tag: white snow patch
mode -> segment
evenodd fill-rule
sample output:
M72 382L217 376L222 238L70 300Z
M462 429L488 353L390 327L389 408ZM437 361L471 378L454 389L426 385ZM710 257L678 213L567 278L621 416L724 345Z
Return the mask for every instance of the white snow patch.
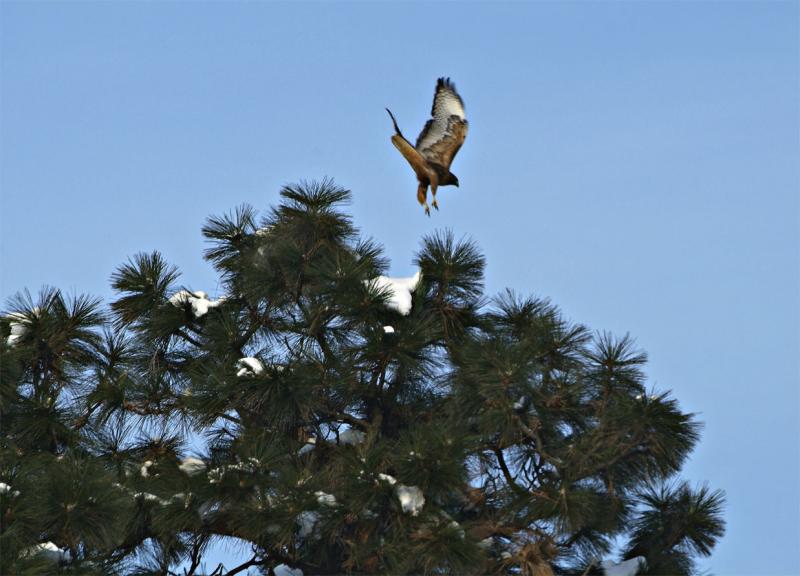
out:
M195 297L191 292L184 290L180 290L168 299L169 303L177 307L179 307L190 301Z
M413 516L417 516L424 505L425 501L424 495L419 487L413 486L398 485L395 489L396 493L401 505L403 512L409 513Z
M10 498L17 498L20 494L20 490L15 490L11 491L11 486L4 483L0 483L0 494L8 494L10 490Z
M611 561L604 561L599 565L603 568L605 576L636 576L640 570L646 568L646 561L644 557L638 556L633 558L616 564Z
M141 499L147 502L156 502L163 506L169 504L169 501L163 499L151 493L143 492L139 492L134 494L134 498Z
M465 532L464 530L458 522L454 520L453 520L449 522L448 526L452 529L456 530L460 538L463 539L465 538Z
M379 276L371 280L365 281L368 287L382 291L385 291L391 296L387 302L387 307L395 310L404 316L410 313L412 305L412 294L416 288L421 278L421 272L418 271L414 276L406 278L395 278L384 276Z
M306 440L306 444L298 450L297 455L300 456L305 454L311 451L315 448L316 442L316 437L311 437Z
M71 555L68 550L61 550L52 542L48 541L25 549L21 552L20 557L24 558L35 557L41 557L53 563L67 562L70 561Z
M195 317L197 318L201 317L207 313L209 309L216 308L225 302L225 298L220 298L216 300L210 300L206 298L199 298L192 301L192 310Z
M346 445L354 445L359 444L364 442L366 438L366 434L364 432L357 430L351 428L339 434L339 443Z
M515 410L521 410L525 405L527 398L523 395L514 403L513 408Z
M492 537L487 537L479 542L478 545L481 549L487 550L491 548L494 543L494 538Z
M281 564L273 568L275 576L305 576L302 570L298 568L291 568L285 564Z
M147 460L149 461L145 461L140 469L140 474L143 478L147 478L150 476L149 472L149 468L154 465L153 461Z
M191 303L192 312L195 318L199 318L205 315L209 309L214 308L224 303L226 299L222 297L216 300L209 300L206 292L200 291L190 292L186 290L181 290L168 299L172 306L181 307L188 303Z
M384 333L389 334L393 334L395 333L395 329L391 326L387 326L389 325L383 327L383 329Z
M316 442L316 437L311 437L306 440L306 444L298 450L297 455L303 455L309 452L315 448Z
M237 372L237 377L260 375L264 370L264 364L259 359L251 357L247 357L238 359L236 365L239 369Z
M396 478L390 475L381 473L379 474L378 475L378 479L385 482L389 483L391 485L395 485L397 482Z
M335 496L331 494L326 493L322 491L316 491L315 495L319 504L326 506L332 507L336 505L337 503Z
M243 471L243 472L252 473L259 469L261 465L260 461L254 457L249 457L246 461L233 464L226 466L226 470Z
M224 466L212 469L207 472L207 477L210 484L215 484L220 483L225 472Z
M10 322L10 333L7 339L7 345L10 346L14 345L24 334L27 329L27 327L24 323L20 322Z
M237 472L254 473L260 468L261 464L257 458L251 457L246 461L228 465L225 465L208 470L206 475L210 484L215 484L220 483L227 472L232 471Z
M6 342L8 346L13 346L17 341L23 337L27 330L30 323L30 318L22 313L14 312L7 315L6 317L9 321L10 334L7 338ZM41 310L39 307L35 307L31 312L33 317L39 317Z
M207 466L204 461L194 457L190 457L183 460L179 466L179 468L181 471L189 476L194 476L201 473L205 471Z

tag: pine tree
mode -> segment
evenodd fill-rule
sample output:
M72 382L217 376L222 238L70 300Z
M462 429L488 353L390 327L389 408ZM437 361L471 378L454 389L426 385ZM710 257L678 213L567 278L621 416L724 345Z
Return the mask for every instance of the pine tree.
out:
M379 574L428 573L481 574L692 574L696 558L709 555L724 530L722 493L678 481L679 469L699 438L699 423L668 394L646 388L645 356L627 336L619 338L566 321L550 301L507 293L490 300L483 295L484 258L474 244L445 232L425 237L415 259L420 274L408 279L389 279L379 244L361 237L341 207L350 193L328 181L282 189L282 202L262 219L248 206L208 221L202 231L210 244L205 256L218 270L225 295L215 299L179 283L179 272L158 253L136 255L111 276L117 297L106 310L98 300L45 288L35 301L27 292L10 300L0 325L0 482L0 574L201 574L208 547L222 538L238 539L251 553L241 566L213 569L213 574Z

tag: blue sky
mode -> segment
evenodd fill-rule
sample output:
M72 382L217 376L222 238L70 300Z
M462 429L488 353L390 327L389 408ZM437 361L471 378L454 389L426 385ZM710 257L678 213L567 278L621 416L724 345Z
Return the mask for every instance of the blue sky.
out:
M487 292L510 288L551 298L568 317L596 329L631 334L650 355L649 374L656 388L672 389L684 408L705 421L704 437L684 471L688 479L727 491L727 534L704 567L718 574L800 574L799 320L800 316L798 2L360 3L1 2L0 297L3 303L17 290L48 285L110 298L109 276L130 254L158 249L183 271L182 282L215 295L219 288L211 267L201 259L203 219L248 203L265 210L276 201L281 184L330 176L355 193L351 211L361 231L384 245L395 275L413 274L411 260L423 234L442 227L473 238L487 254ZM415 135L426 120L436 77L452 76L464 98L471 131L453 166L462 187L441 189L441 211L428 220L415 202L415 177L389 141L392 127L383 107L390 106L407 136Z

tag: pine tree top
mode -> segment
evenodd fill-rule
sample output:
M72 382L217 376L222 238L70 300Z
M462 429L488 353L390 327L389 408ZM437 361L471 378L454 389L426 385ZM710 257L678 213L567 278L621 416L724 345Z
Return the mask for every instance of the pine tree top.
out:
M419 271L411 278L391 278L379 244L361 237L342 207L350 193L326 181L284 188L281 203L261 218L248 206L208 220L202 231L210 245L205 255L220 274L223 290L213 296L179 281L179 272L158 253L135 255L111 276L117 296L108 310L92 297L65 298L57 289L44 289L35 301L27 292L11 300L0 322L0 425L1 572L34 573L56 566L76 573L203 573L202 557L214 541L233 538L252 551L239 568L286 575L360 573L692 574L694 557L709 555L723 531L722 493L678 481L679 470L698 440L700 424L666 392L647 387L644 356L629 336L617 337L568 322L549 300L506 293L488 299L483 292L485 260L475 244L443 231L424 238L413 260ZM608 558L621 543L621 559Z

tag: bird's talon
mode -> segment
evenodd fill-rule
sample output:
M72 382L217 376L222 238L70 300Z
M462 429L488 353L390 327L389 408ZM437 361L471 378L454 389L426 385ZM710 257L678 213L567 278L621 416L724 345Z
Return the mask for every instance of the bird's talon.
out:
M430 210L429 206L426 205L425 208L425 213L429 218L430 216Z
M434 200L432 203L433 208L438 211L439 209L439 207L437 201Z

